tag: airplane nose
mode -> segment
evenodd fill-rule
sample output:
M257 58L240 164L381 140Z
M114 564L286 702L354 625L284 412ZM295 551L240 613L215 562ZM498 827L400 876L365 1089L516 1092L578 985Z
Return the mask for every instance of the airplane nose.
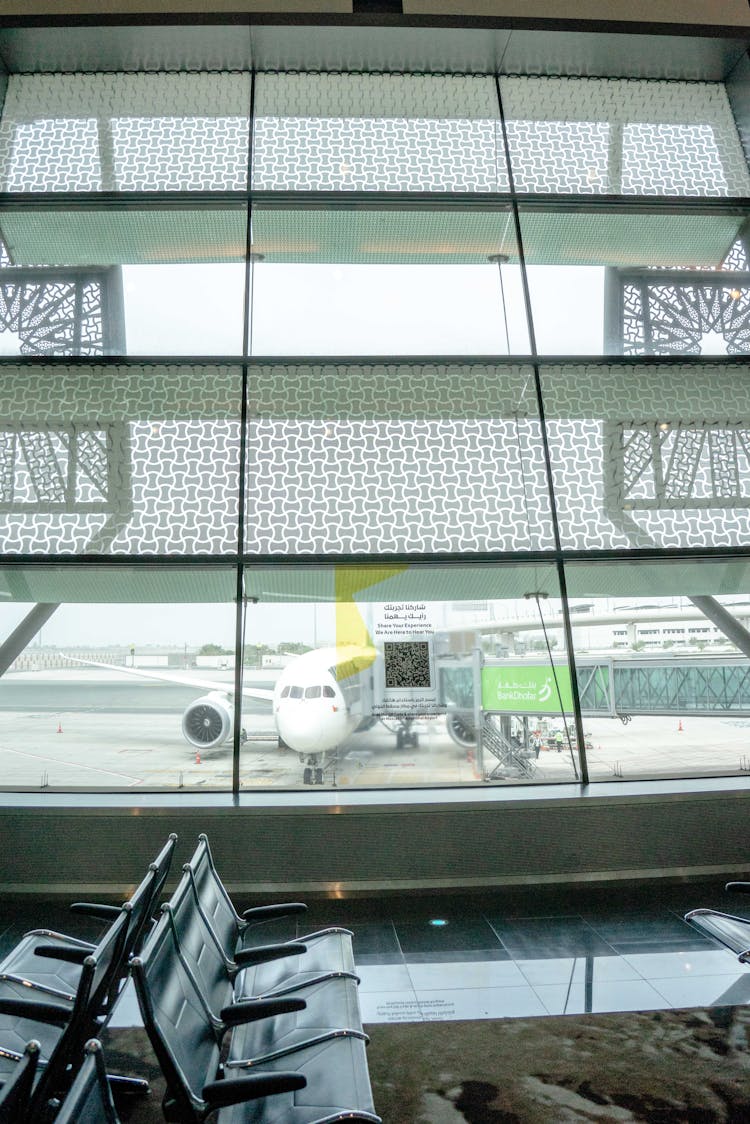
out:
M328 706L323 707L308 705L289 707L283 706L277 707L276 722L279 734L284 743L292 749L301 752L322 752L335 748L346 734L345 714L339 708Z

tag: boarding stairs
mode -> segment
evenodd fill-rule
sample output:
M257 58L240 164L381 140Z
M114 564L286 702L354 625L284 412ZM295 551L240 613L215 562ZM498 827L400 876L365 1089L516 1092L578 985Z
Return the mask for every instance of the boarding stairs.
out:
M502 733L495 715L489 714L483 716L481 730L482 748L497 760L490 772L485 771L485 780L489 781L508 777L529 779L534 775L537 767L532 759L533 749L526 750L509 739Z

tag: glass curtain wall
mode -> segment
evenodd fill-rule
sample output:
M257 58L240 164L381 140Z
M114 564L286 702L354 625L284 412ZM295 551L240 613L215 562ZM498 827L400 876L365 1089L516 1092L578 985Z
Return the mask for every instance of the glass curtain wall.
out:
M10 75L0 124L0 726L5 788L194 789L503 785L731 774L750 770L750 588L747 571L750 494L750 277L747 230L750 175L726 88L720 83L522 76L241 72Z

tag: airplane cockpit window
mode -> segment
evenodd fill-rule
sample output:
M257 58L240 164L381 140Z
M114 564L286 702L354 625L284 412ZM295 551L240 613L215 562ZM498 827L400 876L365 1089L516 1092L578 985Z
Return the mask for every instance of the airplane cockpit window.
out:
M320 686L310 686L305 689L305 698L320 698L322 689Z
M289 696L290 690L289 684L283 688L283 689L280 696L281 698L285 698Z
M327 685L323 685L322 692L323 697L328 698L336 698L334 689Z
M292 686L290 689L290 697L292 698L299 699L303 697L303 689L298 686Z

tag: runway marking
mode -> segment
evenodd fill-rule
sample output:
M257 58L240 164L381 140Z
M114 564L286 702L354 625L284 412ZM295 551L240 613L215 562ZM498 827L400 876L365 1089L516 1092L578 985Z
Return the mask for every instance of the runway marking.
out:
M92 766L64 760L52 758L17 750L7 747L3 747L3 752L8 752L31 759L80 769L87 769L95 773L116 777L128 781L132 784L143 783L141 778L136 778L131 775L123 774L113 771Z

